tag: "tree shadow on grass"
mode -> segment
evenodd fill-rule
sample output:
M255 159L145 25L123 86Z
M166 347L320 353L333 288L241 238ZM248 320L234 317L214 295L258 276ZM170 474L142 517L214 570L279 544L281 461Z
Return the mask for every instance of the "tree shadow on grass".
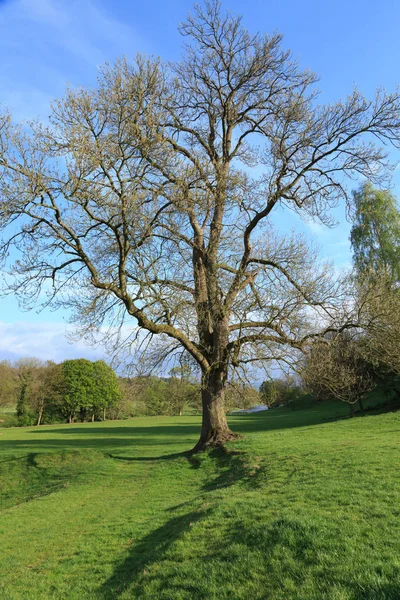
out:
M201 489L208 492L214 490L226 488L241 482L248 484L254 483L256 477L264 467L258 464L254 464L255 460L246 452L233 450L222 446L208 451L208 456L212 459L215 469L214 477L205 482ZM195 455L189 458L192 466L197 469L201 467L201 459Z
M93 425L83 424L80 426L70 426L66 425L61 428L50 429L38 428L29 433L47 435L51 434L62 435L99 436L98 437L114 435L125 437L128 436L134 438L151 435L152 436L181 436L185 434L198 433L200 430L200 424L186 424L188 423L160 425L156 423L152 426L126 426L122 420L120 426L105 426L96 423Z
M109 454L107 455L111 458L117 460L129 462L142 462L163 461L176 460L174 459L185 458L190 459L193 453L189 449L189 451L178 452L174 453L156 456L141 456L135 457L119 455Z
M204 510L194 510L173 518L146 535L133 547L125 560L116 567L112 575L101 587L98 597L104 600L118 598L126 592L133 598L177 598L198 600L210 597L243 599L290 598L300 597L313 599L338 597L334 591L342 593L340 597L356 600L397 600L400 596L399 581L381 581L372 584L373 570L364 573L365 566L354 564L350 570L345 562L352 559L344 538L332 544L333 530L328 536L324 527L293 517L286 516L271 522L264 521L259 513L247 513L246 509L233 514L220 512L215 506ZM324 558L335 550L339 556L338 563L332 564ZM183 536L189 536L185 544L173 547ZM195 527L203 519L208 521L206 527ZM215 589L221 591L215 596Z
M165 556L172 544L184 535L193 525L193 524L206 517L209 511L204 511L192 511L178 517L174 517L158 528L148 534L137 544L133 548L129 555L122 563L118 565L111 577L104 583L99 591L99 597L105 600L112 600L119 597L126 590L132 585L136 583L134 592L137 599L143 596L143 588L144 582L143 578L146 574L146 566L150 566L162 560Z
M261 475L265 475L267 469L267 465L261 465L245 451L238 451L229 449L224 446L220 446L207 452L207 457L210 458L215 472L210 473L210 478L201 487L202 491L212 491L229 487L239 482L245 482L255 488ZM113 454L107 455L112 459L130 462L170 461L177 460L185 458L193 469L201 469L203 465L203 455L194 454L193 451L185 451L157 456L139 457L120 456Z
M194 423L182 422L174 422L162 424L155 421L153 426L128 425L123 421L119 421L119 425L96 423L90 426L86 423L75 425L64 425L55 429L45 426L30 432L36 435L47 435L51 434L62 435L92 436L104 437L108 436L129 437L136 439L144 437L181 437L185 435L198 435L200 431L200 420ZM239 415L228 417L229 424L235 432L242 433L259 432L304 427L310 425L326 423L331 417L331 413L327 413L323 410L282 411L276 408L276 411L270 411L265 414L261 413L257 415ZM348 415L339 414L331 418L335 420ZM340 410L342 405L338 405Z

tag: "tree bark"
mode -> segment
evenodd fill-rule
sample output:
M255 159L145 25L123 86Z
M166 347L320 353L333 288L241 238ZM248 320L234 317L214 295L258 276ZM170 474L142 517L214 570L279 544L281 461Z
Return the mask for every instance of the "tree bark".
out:
M363 412L364 411L363 402L362 404L362 400L360 397L359 402L359 406L361 411Z
M192 451L199 452L211 447L221 446L227 442L236 439L240 436L230 430L226 418L224 402L225 396L225 383L223 373L217 372L213 374L202 378L202 425L200 439Z
M350 410L350 417L354 417L354 404L352 403L349 404Z
M40 426L41 421L43 414L43 408L40 408L39 411L37 423L37 426Z
M107 420L106 419L106 408L103 408L103 421Z

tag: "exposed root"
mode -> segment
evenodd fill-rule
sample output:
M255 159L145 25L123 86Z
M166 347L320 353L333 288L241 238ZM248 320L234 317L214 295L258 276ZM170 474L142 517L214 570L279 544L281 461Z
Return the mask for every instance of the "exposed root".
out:
M200 439L192 451L194 453L202 452L208 449L213 448L224 446L228 442L237 440L243 437L239 434L232 431L228 429L221 431L211 431L206 437L201 436Z

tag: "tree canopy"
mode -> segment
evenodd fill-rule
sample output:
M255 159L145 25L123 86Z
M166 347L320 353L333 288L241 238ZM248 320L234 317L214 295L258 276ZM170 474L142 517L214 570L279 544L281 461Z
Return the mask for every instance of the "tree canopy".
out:
M63 409L72 421L77 412L83 421L88 414L93 415L101 409L104 415L106 409L115 405L119 399L120 393L116 376L112 368L103 361L92 362L86 359L73 359L62 362L64 394L63 392Z
M354 256L354 265L359 275L363 277L367 276L372 277L386 273L394 281L400 281L400 216L399 209L396 199L390 190L377 189L369 182L364 182L358 190L353 192L354 209L354 222L351 232L351 240Z
M281 206L331 226L331 209L342 201L352 202L345 178L362 176L379 186L390 173L385 144L400 145L400 95L380 90L371 101L355 90L341 102L319 105L315 74L300 68L290 53L282 47L282 35L249 34L239 17L223 13L219 2L213 0L196 7L179 29L186 42L182 59L174 64L139 55L132 64L123 59L104 67L95 89L70 89L52 108L49 124L14 125L8 113L0 119L0 226L3 233L2 254L16 256L9 287L32 307L47 293L46 303L73 308L73 322L80 324L82 335L97 335L109 325L107 341L120 351L145 348L156 363L179 352L189 355L202 373L203 419L199 449L234 438L225 420L224 393L228 377L251 366L291 360L312 338L354 320L354 314L343 314L343 292L330 269L301 235L282 235L272 227L271 215Z

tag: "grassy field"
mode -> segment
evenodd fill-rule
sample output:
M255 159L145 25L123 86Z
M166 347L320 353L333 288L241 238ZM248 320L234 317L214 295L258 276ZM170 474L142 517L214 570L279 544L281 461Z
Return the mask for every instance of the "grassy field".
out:
M400 599L400 413L369 414L352 419L344 418L348 408L339 403L292 412L279 408L263 414L230 417L231 428L246 435L245 439L229 446L228 451L214 451L191 459L181 453L193 446L199 431L199 417L157 417L118 422L5 429L0 429L0 599L5 600L30 599L102 600L121 599L225 600L272 599L299 600Z

